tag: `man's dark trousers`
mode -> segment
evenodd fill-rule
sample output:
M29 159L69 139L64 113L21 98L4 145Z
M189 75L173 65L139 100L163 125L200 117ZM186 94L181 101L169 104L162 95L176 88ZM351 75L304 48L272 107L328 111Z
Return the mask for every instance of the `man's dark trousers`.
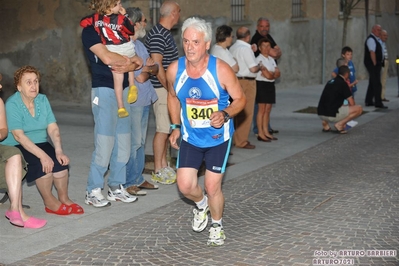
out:
M374 104L377 108L383 105L381 99L381 92L382 88L381 81L381 65L373 66L375 65L366 65L367 70L369 74L369 83L366 95L366 97L365 101L366 105L371 105L373 102L373 96L374 98Z

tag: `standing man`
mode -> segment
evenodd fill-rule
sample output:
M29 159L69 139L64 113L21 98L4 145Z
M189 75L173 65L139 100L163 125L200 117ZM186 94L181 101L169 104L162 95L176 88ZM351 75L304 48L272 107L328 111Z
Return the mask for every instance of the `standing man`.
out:
M188 18L183 24L182 29L183 47L186 56L171 64L167 71L167 79L169 87L168 104L173 130L170 136L170 142L173 148L179 149L177 142L182 134L178 159L177 180L178 188L183 195L196 203L197 208L193 210L194 216L192 227L194 231L201 232L206 228L208 221L208 211L210 210L212 221L207 244L213 246L224 245L225 236L222 224L222 218L224 206L224 198L221 187L223 177L229 153L231 139L234 129L231 118L240 112L245 104L245 97L238 81L233 71L227 63L208 54L212 37L212 31L210 23L198 18ZM205 188L207 196L203 194L202 188L198 184L198 170L204 160L206 168L205 177ZM229 95L233 98L233 102L229 106Z
M275 61L277 65L277 59L281 58L282 53L280 48L269 33L270 29L270 24L268 19L263 17L260 17L257 22L257 27L256 32L252 38L250 43L251 45L255 45L257 47L259 40L263 38L267 38L270 42L271 48L269 52L269 56L271 56ZM258 112L258 107L257 103L255 103L253 125L253 130L255 134L258 134L258 130L257 126L256 115ZM270 125L269 121L268 128L270 134L276 133L280 132L277 130L273 130ZM255 52L255 57L257 57L260 53L259 49L257 48L256 47L254 54Z
M247 103L243 111L238 114L234 120L236 131L233 137L235 146L239 148L250 149L255 149L255 145L252 145L248 140L249 135L254 113L254 108L256 92L256 73L261 69L255 59L254 53L249 42L251 37L249 29L245 27L238 28L236 33L237 37L237 41L231 46L230 51L232 53L233 57L237 59L239 70L237 73L237 77L247 99Z
M158 72L158 65L154 64L153 60L149 55L143 43L136 39L145 37L146 31L145 29L147 21L140 8L127 8L126 11L134 25L135 30L135 34L130 37L135 46L136 54L145 61L143 68L135 71L135 84L138 90L138 96L137 101L129 106L130 110L131 130L131 151L129 160L126 167L126 182L124 186L129 194L137 196L144 196L147 192L141 189L158 189L158 186L151 183L145 180L142 174L145 166L145 146L150 106L157 100L157 95L149 79L151 75L156 75Z
M338 68L338 75L327 83L320 98L317 110L319 117L322 121L323 131L327 132L331 130L329 122L335 123L334 126L338 133L346 134L345 127L347 122L361 115L362 111L362 107L355 104L352 94L346 81L349 79L350 71L349 67L345 65ZM341 105L345 99L348 101L349 105Z
M373 105L378 108L388 108L384 106L381 100L381 71L383 59L383 55L382 46L380 42L381 29L381 25L375 24L372 28L371 34L367 38L365 43L364 62L365 65L369 74L369 82L365 100L365 106L371 106ZM374 102L372 101L374 97Z
M123 185L126 181L126 165L128 161L130 153L130 122L129 118L120 118L115 115L118 109L115 94L113 88L114 84L110 64L117 72L122 73L128 71L132 71L142 66L142 59L136 56L129 60L117 54L108 51L108 50L92 25L83 29L82 34L82 43L90 64L92 83L91 97L92 105L92 110L95 124L94 129L94 150L92 156L86 191L85 203L97 207L109 206L111 201L120 201L128 203L138 200L125 191ZM104 176L109 167L108 188L107 201L103 196L101 191L104 186ZM124 83L124 96L125 106L129 106L126 101L128 89L127 74L125 74ZM93 0L91 4L100 5L104 5L109 2L106 0Z
M168 144L167 142L170 130L170 121L168 113L167 100L167 91L166 70L170 64L178 59L178 50L170 29L179 22L180 14L180 7L175 1L165 1L160 8L160 21L148 33L145 43L147 49L151 57L160 67L157 75L149 77L158 95L158 101L153 104L156 122L156 132L153 141L154 167L154 171L152 175L152 181L164 184L172 184L176 182L176 173L168 164L166 156Z
M382 88L381 97L382 101L387 102L389 102L389 100L385 98L386 86L386 80L388 76L389 61L388 60L388 52L386 44L388 38L388 34L386 30L382 30L381 32L381 36L383 55L383 64L381 82Z

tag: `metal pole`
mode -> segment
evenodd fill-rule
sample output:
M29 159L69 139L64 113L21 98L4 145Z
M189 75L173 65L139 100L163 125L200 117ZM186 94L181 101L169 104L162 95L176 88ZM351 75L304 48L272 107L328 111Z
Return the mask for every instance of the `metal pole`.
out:
M322 33L322 80L322 84L326 83L325 82L325 71L326 53L326 0L324 0L323 3L323 26Z
M399 55L397 55L396 61L397 71L398 85L398 98L399 96Z

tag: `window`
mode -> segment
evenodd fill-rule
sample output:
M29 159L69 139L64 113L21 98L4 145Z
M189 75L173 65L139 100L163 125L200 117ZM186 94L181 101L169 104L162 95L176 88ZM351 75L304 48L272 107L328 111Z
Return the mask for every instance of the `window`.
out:
M306 17L305 6L305 0L292 0L292 18L304 18Z
M154 25L159 21L160 15L160 8L162 4L162 0L150 0L150 16L152 25Z
M342 16L344 12L345 0L340 0L339 9L339 15L341 15Z
M235 22L244 21L245 17L245 0L231 0L231 18L233 22Z
M376 5L375 8L375 15L380 17L382 16L380 4L380 0L376 0L375 5Z

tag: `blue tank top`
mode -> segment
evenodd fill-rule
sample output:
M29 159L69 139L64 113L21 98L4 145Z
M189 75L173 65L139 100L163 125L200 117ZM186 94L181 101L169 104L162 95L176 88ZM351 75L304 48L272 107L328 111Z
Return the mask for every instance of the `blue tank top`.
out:
M181 131L183 140L195 146L203 148L217 146L230 139L234 131L232 118L220 128L215 128L210 125L209 117L214 112L224 110L229 104L229 95L227 91L223 89L217 79L216 62L216 57L210 55L207 68L205 72L200 78L196 79L190 78L187 73L185 63L186 57L179 58L178 65L178 69L174 86L174 89L181 104L181 116L182 126Z

